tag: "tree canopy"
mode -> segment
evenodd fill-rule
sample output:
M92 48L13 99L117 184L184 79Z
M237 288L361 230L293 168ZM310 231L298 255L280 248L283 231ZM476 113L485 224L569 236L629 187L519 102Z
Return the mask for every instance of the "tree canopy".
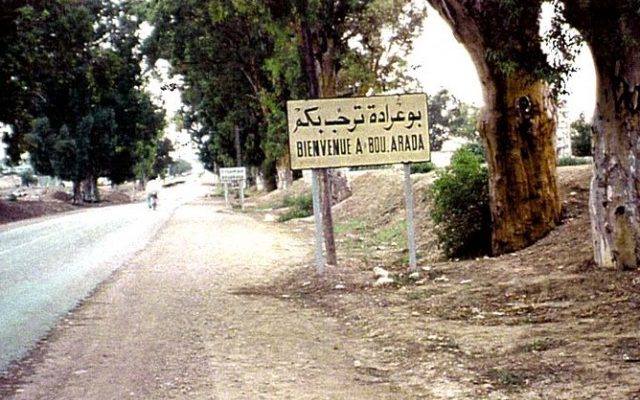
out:
M63 0L55 2L30 2L14 5L10 14L4 14L14 40L21 39L21 43L4 48L7 55L3 62L8 66L2 72L9 75L9 84L20 100L15 102L2 93L1 100L14 105L0 117L12 126L14 132L5 138L9 145L9 154L15 161L26 149L37 173L55 176L76 182L105 176L117 183L147 172L141 165L154 163L159 135L164 124L164 115L152 102L148 94L144 92L137 33L139 22L129 5L102 0L86 1Z

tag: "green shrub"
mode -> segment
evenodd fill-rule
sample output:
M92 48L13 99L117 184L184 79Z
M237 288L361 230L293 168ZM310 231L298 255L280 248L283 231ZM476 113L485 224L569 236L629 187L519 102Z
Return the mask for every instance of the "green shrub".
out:
M574 121L570 126L571 132L571 143L573 156L581 157L590 156L592 155L592 125L586 121L584 114L581 114L578 120Z
M427 161L428 162L415 163L411 164L411 173L427 173L432 171L435 169L435 165L431 162Z
M474 154L481 158L483 161L486 160L486 151L484 147L484 145L479 142L474 141L463 145L464 146L461 146L462 149L466 149L470 151Z
M562 157L558 159L557 164L559 166L565 166L584 165L592 163L590 162L592 161L588 158L572 157Z
M297 196L288 196L284 198L283 202L283 206L290 208L285 213L278 218L278 222L282 222L297 218L302 218L307 217L313 214L313 202L311 194L304 194Z
M38 180L31 170L26 170L20 173L21 183L22 186L30 186L36 184L37 184Z
M488 171L482 164L483 160L471 150L467 148L462 148L454 153L449 167L438 172L438 176L432 187L433 203L431 215L436 225L436 235L447 257L471 257L489 253L491 242L491 220L489 204Z

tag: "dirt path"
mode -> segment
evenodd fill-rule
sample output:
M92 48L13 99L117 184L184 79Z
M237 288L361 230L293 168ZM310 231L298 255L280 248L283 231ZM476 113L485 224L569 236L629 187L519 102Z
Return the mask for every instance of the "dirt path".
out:
M14 399L157 399L161 398L244 399L394 399L405 397L387 384L364 382L353 365L357 343L343 336L338 322L316 310L300 309L290 302L269 297L237 295L233 292L242 286L263 283L306 258L308 246L294 237L295 232L285 233L260 224L246 216L223 212L219 205L202 202L181 207L151 245L106 283L52 333L30 375L14 392Z

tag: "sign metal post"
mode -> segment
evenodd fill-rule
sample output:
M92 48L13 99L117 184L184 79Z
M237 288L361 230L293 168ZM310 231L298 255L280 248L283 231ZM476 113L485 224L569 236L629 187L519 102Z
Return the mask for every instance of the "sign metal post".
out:
M315 224L315 248L316 270L318 275L322 275L324 273L325 265L325 261L323 253L323 233L319 187L319 174L317 170L313 168L312 173L312 191L313 209Z
M417 268L417 262L415 238L414 219L414 206L411 176L411 166L408 162L403 164L404 172L405 205L407 216L407 233L409 256L409 267L410 271L415 271Z
M241 210L244 210L244 192L245 180L243 180L239 182L240 188L240 196Z
M226 183L223 183L224 190L225 204L228 209L229 206L229 202L228 187L228 183L224 182Z

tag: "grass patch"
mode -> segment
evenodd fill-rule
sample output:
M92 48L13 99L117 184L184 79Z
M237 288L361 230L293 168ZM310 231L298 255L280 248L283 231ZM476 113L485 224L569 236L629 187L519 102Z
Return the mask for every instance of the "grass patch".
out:
M279 222L284 222L293 219L300 218L304 218L309 216L313 214L313 203L311 194L304 194L297 196L288 196L284 198L283 202L283 206L289 208L285 213L281 215L278 219Z
M412 163L410 167L411 169L411 173L427 173L432 171L436 169L435 165L431 162L427 161L427 162L416 163Z
M353 233L357 233L361 234L366 232L367 228L366 223L363 221L358 219L354 219L343 223L339 223L335 228L335 234Z
M564 344L562 341L555 340L550 338L537 338L530 343L523 345L521 350L526 353L535 352L541 352L556 348Z
M567 166L584 165L589 164L592 162L590 158L586 157L560 157L557 162L557 166L561 167L563 166Z
M505 386L520 386L524 384L525 380L523 377L516 373L507 369L491 369L489 372L489 376L495 381Z
M384 228L375 233L374 240L377 243L384 243L382 244L394 243L398 244L404 240L404 221L397 221L391 225Z

